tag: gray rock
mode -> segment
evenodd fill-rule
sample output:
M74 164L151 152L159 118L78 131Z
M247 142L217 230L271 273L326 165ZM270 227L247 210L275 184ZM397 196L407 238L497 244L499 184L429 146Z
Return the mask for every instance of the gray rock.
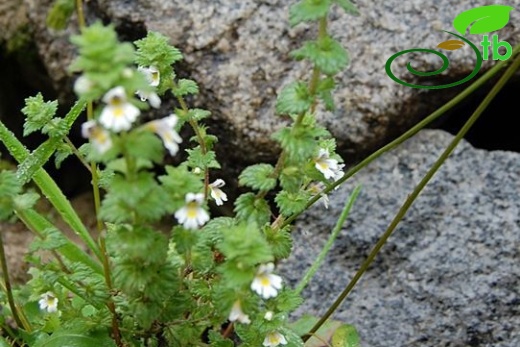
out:
M86 1L86 12L89 22L101 18L114 24L124 39L142 38L146 29L158 31L170 37L172 43L184 51L187 62L181 69L200 83L202 92L196 103L213 112L212 130L221 136L220 151L225 154L227 162L256 162L260 160L272 160L280 151L270 138L273 130L284 125L284 120L274 114L274 99L281 87L293 80L309 78L309 65L302 63L295 63L287 55L304 41L314 37L316 30L313 26L302 25L290 30L288 22L288 6L293 2L269 0L260 1L204 0L189 1L111 0ZM452 37L438 30L453 30L451 23L456 14L476 6L492 4L491 0L482 1L472 0L464 1L440 0L426 7L423 0L397 1L380 0L372 1L356 1L362 16L352 17L335 8L330 19L330 32L350 50L351 62L349 68L338 76L338 88L335 95L337 110L332 113L319 110L320 121L328 127L338 139L341 152L349 162L379 146L398 134L451 97L460 89L454 88L427 92L402 86L394 82L387 76L384 68L386 60L396 52L416 47L433 48L439 43ZM78 31L73 21L67 31L58 33L45 28L45 17L51 0L24 0L40 53L54 85L63 95L70 94L72 80L65 70L75 54L67 39L68 34ZM474 61L470 48L466 48L449 53L451 63L449 73L433 82L438 84L460 79L473 69ZM422 71L437 68L440 60L432 55L420 55L413 58L415 68ZM500 39L514 44L520 42L520 32L517 25L510 24L500 31ZM396 60L393 69L398 76L405 76L405 58ZM519 23L520 11L513 11L510 23ZM478 42L482 37L472 35L473 41ZM520 4L518 0L509 2L514 6ZM484 65L484 70L493 64L489 62Z
M414 204L351 295L335 314L334 318L356 325L365 347L416 346L425 347L462 346L520 347L520 154L510 152L477 150L464 141L434 177ZM422 132L394 152L388 153L366 168L332 195L330 208L326 213L323 206L315 206L295 224L295 252L278 268L290 286L295 284L317 255L333 227L348 196L356 185L362 184L362 191L324 266L303 293L307 300L297 313L323 314L359 268L408 195L453 137L442 131L429 130Z

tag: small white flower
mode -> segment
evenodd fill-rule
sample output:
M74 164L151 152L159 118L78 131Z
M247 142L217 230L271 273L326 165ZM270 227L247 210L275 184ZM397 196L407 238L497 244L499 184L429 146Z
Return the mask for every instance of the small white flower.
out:
M319 151L318 157L314 159L316 169L320 171L324 175L326 179L334 178L338 169L338 161L329 157L330 156L328 150L321 148Z
M250 324L251 322L248 315L244 314L244 313L241 308L240 301L241 300L236 300L232 307L229 317L229 321L234 322L232 321L237 321L244 324Z
M274 263L269 263L264 265L260 265L256 275L251 285L251 289L261 296L265 299L277 296L278 292L282 287L282 278L279 276L271 273L274 269Z
M280 333L276 331L275 331L268 333L263 342L263 346L268 347L275 347L281 344L282 345L286 345L287 341L284 336Z
M343 164L338 164L337 168L334 173L334 178L333 176L334 181L337 181L343 177L344 175L343 169L345 165ZM339 188L339 186L338 185L335 189Z
M160 73L158 69L154 66L147 67L139 66L137 70L143 73L151 87L156 87L159 85L160 81Z
M139 97L141 101L148 101L152 107L157 108L159 108L161 104L161 100L159 96L154 92L150 92L138 91L136 93Z
M204 194L200 193L196 194L192 193L188 193L185 197L186 205L180 209L175 213L175 217L179 223L183 224L184 228L189 229L196 229L200 226L204 225L209 219L209 215L201 206L204 200Z
M317 182L319 183L313 183L309 186L308 190L311 194L315 195L320 194L321 198L317 201L323 202L324 207L328 209L329 203L329 199L327 194L323 193L321 193L325 186L322 182Z
M97 152L100 154L102 154L109 150L112 146L112 139L111 141L110 133L103 128L98 125L95 121L91 120L82 124L82 136L91 140L92 144Z
M159 135L163 141L164 145L169 151L170 155L174 156L178 152L179 148L178 144L182 143L182 139L179 135L174 129L175 125L177 124L178 118L175 114L170 114L169 116L161 119L149 122L146 126Z
M117 132L124 130L129 130L133 122L136 120L140 113L138 108L127 101L126 96L126 92L122 86L118 86L108 91L104 96L102 100L107 104L102 111L99 120L102 125L107 129Z
M77 78L75 82L73 87L74 91L77 95L81 95L86 93L90 91L93 87L94 85L92 81L90 79L83 75L81 75L81 76Z
M55 293L53 293L49 291L40 296L41 298L38 303L41 310L45 310L50 313L55 312L57 312L58 300L54 294Z
M225 183L222 179L218 179L214 182L210 184L209 183L210 193L211 197L213 198L218 206L223 205L223 201L227 201L228 200L227 195L219 188L224 187Z
M264 316L264 319L268 321L271 321L273 318L274 313L271 311L267 311Z
M198 167L196 167L191 171L196 175L197 175L201 174L202 170Z

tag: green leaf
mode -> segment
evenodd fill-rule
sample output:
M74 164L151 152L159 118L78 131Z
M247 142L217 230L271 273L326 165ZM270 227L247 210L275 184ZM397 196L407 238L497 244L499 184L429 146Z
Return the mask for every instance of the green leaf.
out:
M302 126L295 128L283 128L275 133L273 134L273 138L279 142L281 146L287 153L290 159L295 162L305 162L313 156L317 146L315 133L312 129Z
M357 16L360 14L358 9L357 8L351 1L347 0L333 0L341 7L342 7L345 12L352 15Z
M323 102L327 111L332 111L335 109L334 101L332 96L332 92L335 88L335 83L332 77L328 77L319 81L316 92L318 96Z
M264 234L266 239L269 244L274 256L277 260L281 259L288 258L291 252L292 246L292 238L289 232L290 229L288 227L281 230L277 229L275 230L268 226L264 228Z
M342 322L331 320L327 320L329 321L325 322L315 334L315 335L308 340L305 345L307 347L324 347L324 341L329 342L333 335L335 330L343 324ZM294 330L300 337L308 333L314 325L318 322L319 318L306 314L304 314L300 319L295 322L290 324L290 328Z
M24 124L24 130L23 135L26 136L44 127L54 116L57 110L58 105L57 101L52 101L44 102L42 94L38 93L35 97L30 97L25 99L25 106L22 110L22 112L27 118Z
M152 31L148 31L147 36L144 38L134 42L137 48L136 57L136 64L143 66L150 66L159 64L164 65L170 65L182 59L183 58L181 52L176 48L169 44L169 38L157 32Z
M175 244L175 248L179 254L184 254L190 251L192 247L196 244L199 238L198 235L199 235L198 231L187 230L180 226L178 226L173 228L172 235L172 240Z
M158 181L162 182L164 188L169 197L167 200L175 211L185 205L185 197L187 193L194 193L201 192L203 188L203 184L199 178L188 170L186 165L182 165L178 167L166 166L166 171L167 175L160 176Z
M54 153L55 157L55 165L58 170L61 166L62 162L67 158L73 153L72 148L67 144L63 142L61 142L56 149L56 152Z
M290 192L296 192L301 189L302 184L305 178L305 171L299 166L294 166L286 165L282 171L280 175L280 184L283 190Z
M14 198L14 204L16 209L19 209L24 210L32 208L40 198L39 194L32 192L30 193L26 193L18 196Z
M510 6L500 5L490 5L486 6L481 6L463 12L456 16L453 21L453 25L456 30L463 35L465 35L467 30L471 25L470 34L483 34L502 29L509 21L510 11L515 8Z
M327 15L332 1L330 0L302 0L297 3L291 6L289 12L289 21L291 26L294 26L302 22L307 21L312 21L317 20Z
M114 340L109 336L108 332L93 334L94 333L85 334L63 331L58 331L44 339L40 339L32 346L37 347L90 347L94 346L101 347L116 347Z
M239 184L245 186L262 191L268 191L272 189L276 186L276 179L272 177L274 171L274 167L269 164L258 164L247 167L243 170L239 177Z
M239 196L235 202L235 211L239 220L248 223L255 223L260 227L269 222L270 220L271 212L269 206L265 200L261 198L256 198L254 193L247 193Z
M172 89L172 93L176 96L178 97L190 94L198 94L199 90L198 86L195 81L187 79L182 79L178 80L177 85Z
M220 169L220 165L216 159L216 153L213 151L208 151L207 153L203 154L200 146L195 147L197 148L191 149L187 149L188 155L188 165L193 168L197 167L204 171L207 168L213 168Z
M263 235L255 225L241 224L222 231L222 240L217 246L220 251L226 256L226 262L232 262L238 264L239 267L254 269L257 264L272 261L273 257L269 245Z
M66 28L67 22L74 11L75 7L75 0L56 0L51 8L48 13L46 20L47 26L53 29L58 30L62 30Z
M21 185L14 171L5 170L0 172L0 220L7 220L12 214L14 207L14 200L21 190Z
M168 193L158 185L151 173L141 172L135 180L131 181L127 180L121 175L115 175L111 183L110 188L103 201L100 216L103 220L116 223L123 222L132 222L134 217L139 217L139 220L148 221L157 221L166 214L173 212L172 205L164 202L168 201Z
M133 131L128 134L124 143L126 150L127 155L133 156L133 157L141 159L150 160L156 163L162 162L164 151L163 144L161 140L151 132L147 131Z
M276 298L276 306L280 311L289 312L293 311L299 307L303 303L303 299L300 294L298 294L295 290L284 288Z
M291 193L284 191L278 193L275 200L280 211L284 216L288 217L294 214L298 214L304 210L307 203L311 196L309 192L301 190L295 193Z
M276 112L280 114L298 114L303 113L310 109L313 101L312 97L309 93L308 89L305 83L301 82L294 82L284 87L276 101Z
M359 335L356 329L353 325L344 324L337 328L333 335L331 343L332 347L360 347L360 340Z
M218 347L232 347L236 345L228 338L224 338L221 334L214 331L215 330L210 330L209 333L209 338L211 345L211 346Z
M340 43L328 36L315 41L311 41L304 43L303 47L291 52L291 55L297 59L297 60L308 59L312 62L324 73L328 75L333 75L339 72L347 66L349 59L347 52L341 45Z

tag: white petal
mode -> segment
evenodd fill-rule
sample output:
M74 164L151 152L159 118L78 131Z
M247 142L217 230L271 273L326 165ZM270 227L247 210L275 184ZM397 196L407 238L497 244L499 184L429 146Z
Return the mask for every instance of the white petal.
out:
M122 101L126 100L126 93L123 87L121 86L117 86L117 87L110 89L103 97L102 101L108 104L115 98L118 98L122 100Z

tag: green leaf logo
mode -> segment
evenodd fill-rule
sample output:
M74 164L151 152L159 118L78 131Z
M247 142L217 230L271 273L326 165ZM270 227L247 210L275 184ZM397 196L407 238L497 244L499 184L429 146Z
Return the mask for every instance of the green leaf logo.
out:
M498 30L504 27L509 21L509 13L514 7L502 5L491 5L487 6L483 6L474 8L461 13L453 20L453 25L456 30L463 35L465 35L467 28L471 26L470 30L470 34L483 34Z

